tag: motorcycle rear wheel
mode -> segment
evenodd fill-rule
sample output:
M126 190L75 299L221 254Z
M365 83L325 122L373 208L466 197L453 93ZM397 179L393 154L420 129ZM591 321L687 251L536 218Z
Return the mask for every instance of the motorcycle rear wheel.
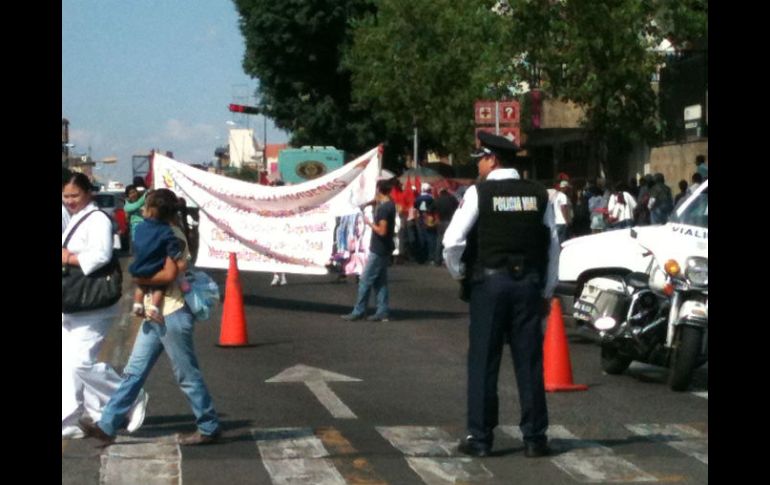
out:
M689 326L682 326L677 333L675 340L675 344L671 358L671 368L668 381L669 387L674 391L685 391L689 386L694 371L697 366L702 343L703 333L701 329Z
M608 374L613 375L622 374L630 365L633 359L620 355L616 348L605 345L601 347L601 369Z

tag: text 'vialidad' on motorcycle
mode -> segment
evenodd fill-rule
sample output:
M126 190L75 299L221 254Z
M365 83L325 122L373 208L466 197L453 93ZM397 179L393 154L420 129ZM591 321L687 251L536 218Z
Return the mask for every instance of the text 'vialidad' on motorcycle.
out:
M645 245L652 259L647 273L631 272L624 276L612 275L594 278L586 282L575 308L575 316L589 322L599 333L601 345L601 367L608 374L622 374L633 361L668 367L670 371L668 383L672 390L681 391L688 389L694 370L708 361L708 259L701 256L690 256L684 260L684 269L676 259L672 258L661 261L654 250ZM634 230L631 237L637 237Z

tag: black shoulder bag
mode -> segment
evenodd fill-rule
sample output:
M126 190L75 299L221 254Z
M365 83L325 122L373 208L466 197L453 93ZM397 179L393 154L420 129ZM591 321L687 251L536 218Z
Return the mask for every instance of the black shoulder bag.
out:
M62 313L73 313L94 310L109 307L120 300L122 292L122 270L117 256L113 253L112 260L89 275L84 274L80 266L62 265ZM88 217L96 211L92 211L77 222L68 235L61 247L65 248L80 224ZM109 217L104 211L97 211L103 213Z

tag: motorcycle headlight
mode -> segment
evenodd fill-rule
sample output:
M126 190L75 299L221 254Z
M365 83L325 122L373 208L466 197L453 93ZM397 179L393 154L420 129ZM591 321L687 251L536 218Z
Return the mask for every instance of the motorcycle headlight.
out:
M594 327L599 330L602 331L610 330L617 325L617 321L613 318L609 316L605 316L597 319L594 323Z
M708 262L707 258L697 257L692 257L687 259L686 265L685 276L693 285L700 286L708 286Z

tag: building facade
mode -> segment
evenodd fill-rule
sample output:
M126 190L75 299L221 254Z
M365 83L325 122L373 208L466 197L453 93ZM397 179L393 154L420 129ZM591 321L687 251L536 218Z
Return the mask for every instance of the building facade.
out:
M567 174L580 185L599 176L605 176L610 182L627 181L633 178L639 179L648 173L663 173L667 184L675 191L679 180L689 181L695 169L695 158L699 155L705 156L708 164L708 82L707 45L703 44L687 51L672 52L656 76L654 88L658 95L660 121L662 126L662 141L654 146L638 143L628 146L607 147L608 153L598 153L599 148L590 141L587 131L583 127L584 111L573 103L550 99L540 90L532 90L522 96L521 102L526 108L522 109L522 167L529 177L549 184L561 173ZM604 166L598 162L603 159L607 161Z

